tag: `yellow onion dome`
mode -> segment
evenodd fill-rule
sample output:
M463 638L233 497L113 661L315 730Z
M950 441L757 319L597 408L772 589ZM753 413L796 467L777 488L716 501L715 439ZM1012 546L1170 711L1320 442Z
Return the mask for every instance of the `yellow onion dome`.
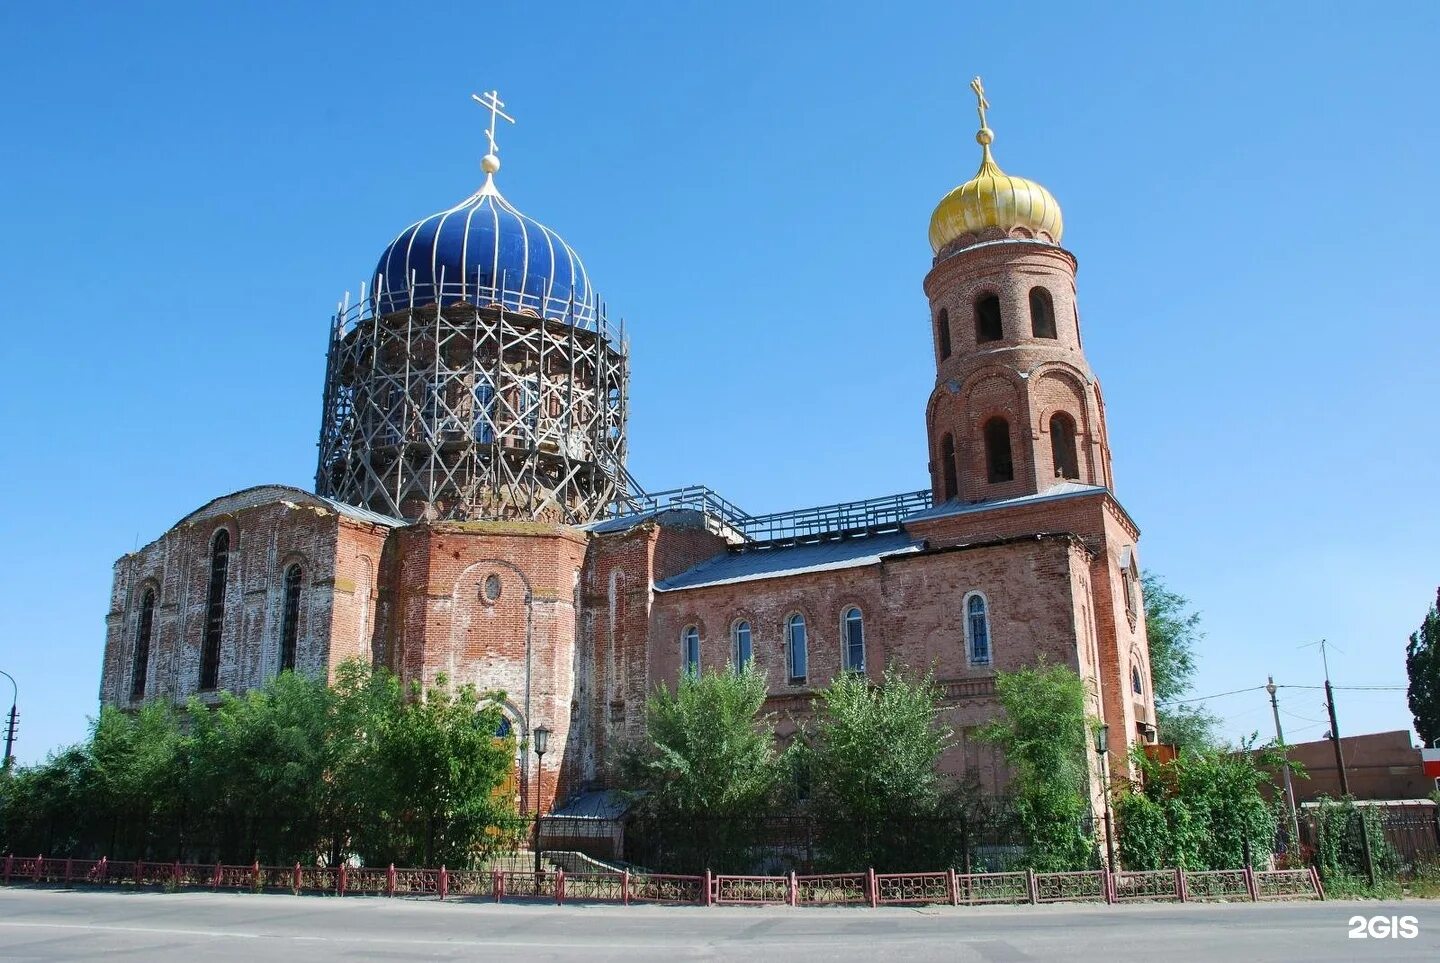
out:
M930 220L929 237L932 248L937 254L957 239L969 235L979 238L986 232L996 228L1005 236L1030 237L1058 244L1062 237L1063 223L1060 205L1047 189L1035 181L1005 174L994 161L990 147L994 133L983 125L975 137L983 152L981 165L974 177L949 192L938 204Z

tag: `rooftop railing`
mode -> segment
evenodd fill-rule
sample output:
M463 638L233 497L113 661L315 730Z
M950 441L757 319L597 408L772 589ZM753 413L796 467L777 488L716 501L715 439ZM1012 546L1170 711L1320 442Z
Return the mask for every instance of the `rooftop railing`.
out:
M688 486L660 492L635 494L633 501L638 512L653 512L673 508L698 510L721 520L741 534L753 548L822 541L854 534L875 534L898 531L904 518L931 507L932 492L928 489L861 500L752 516L705 486Z
M336 322L345 332L369 318L405 311L432 313L462 302L482 307L497 305L505 310L569 324L581 330L595 332L618 344L624 332L607 318L604 301L578 301L529 290L516 290L503 283L497 286L483 283L452 283L443 281L439 283L415 283L403 289L388 289L370 284L362 285L360 299L351 302L349 294L337 305Z

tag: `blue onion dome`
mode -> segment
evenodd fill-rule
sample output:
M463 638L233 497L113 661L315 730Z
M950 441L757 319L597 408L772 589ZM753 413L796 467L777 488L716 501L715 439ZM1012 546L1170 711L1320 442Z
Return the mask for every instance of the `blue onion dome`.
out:
M374 306L380 315L439 303L443 306L463 301L481 305L500 303L507 309L574 323L594 322L598 303L581 258L556 232L516 209L499 192L492 177L499 161L487 155L485 184L475 193L456 205L420 220L403 230L380 256L375 272Z

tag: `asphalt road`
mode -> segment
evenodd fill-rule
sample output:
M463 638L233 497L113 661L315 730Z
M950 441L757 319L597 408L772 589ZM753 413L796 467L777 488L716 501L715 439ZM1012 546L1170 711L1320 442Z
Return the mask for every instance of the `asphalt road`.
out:
M0 891L0 960L90 960L276 961L425 959L626 960L746 959L752 963L774 960L1028 961L1202 960L1247 961L1392 961L1440 959L1440 902L1344 902L1210 905L1198 904L1073 905L976 908L715 908L505 904L239 894L79 891L9 888ZM1350 938L1348 920L1356 916L1414 916L1419 932L1415 938Z

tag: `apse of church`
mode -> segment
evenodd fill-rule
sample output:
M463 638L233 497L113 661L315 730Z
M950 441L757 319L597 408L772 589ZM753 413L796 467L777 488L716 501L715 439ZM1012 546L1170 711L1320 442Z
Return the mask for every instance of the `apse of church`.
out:
M285 669L326 676L355 657L393 670L407 683L446 679L494 693L523 746L538 725L552 730L543 780L522 767L521 803L549 809L580 790L608 785L614 749L642 734L646 694L689 673L752 662L765 672L780 719L803 717L815 692L841 672L933 671L946 699L945 720L962 736L943 764L996 790L1007 780L1002 760L967 736L996 715L994 675L1046 661L1071 666L1090 686L1092 714L1110 724L1111 766L1126 767L1126 743L1156 738L1136 549L1138 530L1114 495L1100 386L1083 353L1073 255L1063 248L1060 204L1041 184L1002 172L993 156L986 95L977 78L979 171L942 198L929 223L933 260L924 282L937 376L924 413L929 485L915 492L756 516L702 486L646 493L626 471L629 351L574 247L500 194L497 124L510 118L495 91L476 98L489 118L481 187L457 204L416 220L386 244L358 299L342 302L330 328L315 493L275 484L218 497L116 564L101 685L102 703L129 708L156 697L175 701L255 688Z

